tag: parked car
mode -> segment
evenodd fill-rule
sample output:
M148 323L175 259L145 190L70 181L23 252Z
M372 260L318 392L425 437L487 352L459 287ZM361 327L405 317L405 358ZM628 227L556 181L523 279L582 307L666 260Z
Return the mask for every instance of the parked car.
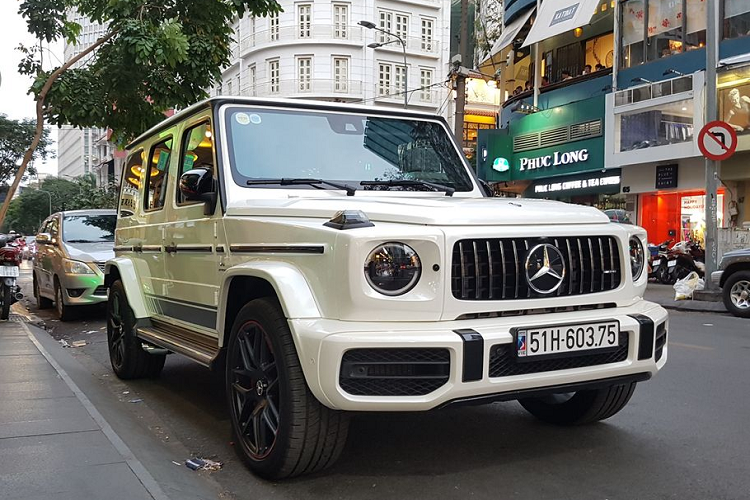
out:
M80 210L55 213L45 220L36 238L37 252L33 268L33 289L39 308L48 308L54 304L61 320L65 321L71 318L74 306L98 304L107 301L107 291L104 285L104 263L114 256L114 233L117 215L116 210Z
M514 400L539 419L554 424L582 424L609 418L626 406L638 382L648 380L666 364L667 311L642 299L647 283L645 230L634 225L614 224L598 209L542 200L490 198L481 187L443 117L410 111L320 102L219 97L191 106L144 133L127 147L114 248L116 257L106 263L106 283L109 288L107 331L111 366L120 379L158 376L168 351L182 354L209 368L225 370L229 415L237 452L253 471L267 478L284 478L320 470L335 462L345 444L349 411L425 411L454 404Z
M724 253L719 265L719 269L711 274L712 281L722 287L723 301L727 310L736 316L750 319L750 248Z

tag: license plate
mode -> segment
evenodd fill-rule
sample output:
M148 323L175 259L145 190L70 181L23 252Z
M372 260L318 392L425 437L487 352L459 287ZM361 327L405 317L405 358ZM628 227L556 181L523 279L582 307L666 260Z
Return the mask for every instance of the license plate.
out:
M619 321L611 321L565 325L547 326L517 329L515 333L518 359L526 359L539 356L572 353L584 351L601 350L616 348L619 344Z
M0 277L19 277L19 268L16 266L0 266Z
M668 261L668 267L674 267L676 265L676 261L674 260L670 261Z
M654 267L660 264L661 260L660 259L656 259L652 261L652 267Z

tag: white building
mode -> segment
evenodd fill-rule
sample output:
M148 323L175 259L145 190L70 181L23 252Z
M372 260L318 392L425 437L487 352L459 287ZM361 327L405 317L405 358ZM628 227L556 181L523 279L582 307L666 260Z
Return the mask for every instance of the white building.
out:
M89 128L84 129L68 126L61 126L58 135L58 175L62 177L76 177L87 174L93 173L95 168L112 157L112 149L111 144L101 142L102 137L106 137L106 130ZM83 51L105 33L106 26L91 22L87 17L78 14L74 9L68 12L68 19L81 25L82 29L77 44L66 44L64 50L64 61L68 61ZM76 68L83 66L88 62L85 56L72 67Z
M409 108L444 113L451 95L446 82L449 69L450 1L446 0L376 0L293 2L289 0L280 0L284 12L267 18L244 17L235 24L236 43L232 45L232 63L223 73L223 84L211 94L303 98L399 107L404 105L403 91L406 87ZM358 25L359 21L368 21L403 38L406 46L406 69L402 47L396 38ZM373 48L367 46L376 43L385 45Z

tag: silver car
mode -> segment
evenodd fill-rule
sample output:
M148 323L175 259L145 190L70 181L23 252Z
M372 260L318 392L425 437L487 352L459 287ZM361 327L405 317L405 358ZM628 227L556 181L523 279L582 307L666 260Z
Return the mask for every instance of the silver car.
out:
M61 321L65 321L71 318L71 306L98 304L107 301L107 291L104 285L104 263L114 256L114 233L116 222L116 210L79 210L55 213L45 220L36 238L37 252L34 261L33 283L34 295L40 309L51 307L54 303Z

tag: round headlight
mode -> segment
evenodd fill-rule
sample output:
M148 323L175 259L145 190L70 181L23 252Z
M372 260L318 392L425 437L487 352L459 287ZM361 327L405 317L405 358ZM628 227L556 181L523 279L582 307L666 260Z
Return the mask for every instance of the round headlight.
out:
M639 279L643 271L645 262L645 254L643 245L641 241L638 237L632 236L629 241L629 248L631 268L633 279L635 282Z
M393 296L401 295L412 289L418 281L421 273L421 263L417 252L406 244L395 242L389 242L378 246L369 254L365 262L364 271L366 279L372 288L384 295Z

